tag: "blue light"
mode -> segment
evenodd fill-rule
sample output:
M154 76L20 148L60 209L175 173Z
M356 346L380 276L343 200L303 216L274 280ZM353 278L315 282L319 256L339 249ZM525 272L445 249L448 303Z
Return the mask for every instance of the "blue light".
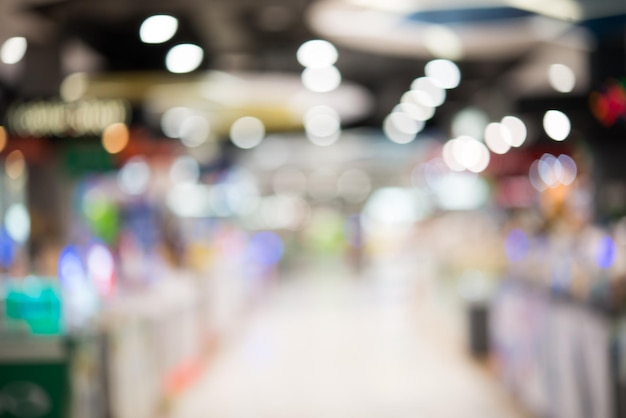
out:
M87 274L80 254L77 248L71 246L67 246L62 250L59 260L58 274L60 282L64 288L72 290L73 289L81 288L86 285L87 278Z
M524 259L528 253L530 246L530 242L526 234L522 230L518 229L515 229L510 232L506 238L505 245L505 249L508 259L513 262L518 262Z
M6 230L3 227L0 231L0 265L5 269L10 268L14 261L15 253L15 243Z
M267 231L254 234L248 245L248 255L252 262L265 266L271 266L279 262L283 255L284 251L284 245L281 238L277 234Z
M595 258L596 263L600 268L604 269L608 269L614 264L616 255L616 249L614 241L607 235L600 240L596 249Z

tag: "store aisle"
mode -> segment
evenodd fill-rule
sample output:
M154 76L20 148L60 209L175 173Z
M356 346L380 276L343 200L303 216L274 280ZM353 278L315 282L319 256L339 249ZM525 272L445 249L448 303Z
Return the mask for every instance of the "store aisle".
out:
M268 301L250 321L241 334L218 354L196 386L183 396L174 408L174 418L323 418L415 417L426 418L519 417L495 383L464 356L458 339L445 329L447 323L437 311L434 293L425 291L427 286L408 271L386 269L384 274L369 273L369 277L343 278L321 271L302 274L279 285Z

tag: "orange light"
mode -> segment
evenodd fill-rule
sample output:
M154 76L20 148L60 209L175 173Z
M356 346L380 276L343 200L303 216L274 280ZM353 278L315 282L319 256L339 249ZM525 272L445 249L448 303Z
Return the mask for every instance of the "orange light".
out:
M0 126L0 152L2 152L6 146L8 141L6 129L2 126Z
M114 123L105 129L102 135L102 143L105 150L111 154L116 154L122 151L128 144L130 138L128 127L123 123Z

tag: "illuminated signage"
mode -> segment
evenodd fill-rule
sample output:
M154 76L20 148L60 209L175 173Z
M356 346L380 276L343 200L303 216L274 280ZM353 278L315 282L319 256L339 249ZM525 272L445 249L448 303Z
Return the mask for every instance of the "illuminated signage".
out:
M52 101L40 101L24 102L12 105L8 110L7 121L10 130L20 136L34 136L38 137L53 136L70 136L74 137L94 135L100 135L104 129L114 123L122 122L126 124L129 112L129 106L125 101L110 99L104 100L94 99L74 102Z

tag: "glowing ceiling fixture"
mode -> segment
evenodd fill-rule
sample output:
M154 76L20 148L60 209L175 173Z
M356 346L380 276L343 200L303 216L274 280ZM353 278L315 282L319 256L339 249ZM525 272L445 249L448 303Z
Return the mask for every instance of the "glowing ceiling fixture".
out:
M22 37L13 37L6 40L0 49L0 59L3 63L8 64L16 64L22 60L26 52L27 48L27 42L26 38Z
M445 59L436 59L427 63L425 67L425 73L428 78L435 81L441 88L450 89L456 88L460 84L461 78L461 73L459 67L452 61Z
M335 64L338 58L338 54L337 50L330 42L323 40L310 40L301 45L297 52L297 61L303 66L309 68L324 68L329 67Z
M166 67L170 72L179 74L192 72L200 66L204 57L204 52L202 48L193 44L181 44L176 46L175 46L167 53L166 60Z
M153 44L158 44L163 43L171 39L178 29L178 20L174 17L167 15L155 15L145 19L140 28L140 38L144 43Z
M550 110L545 113L543 120L543 126L545 131L549 137L556 141L564 141L569 135L571 131L571 124L570 120L566 114L557 110Z

